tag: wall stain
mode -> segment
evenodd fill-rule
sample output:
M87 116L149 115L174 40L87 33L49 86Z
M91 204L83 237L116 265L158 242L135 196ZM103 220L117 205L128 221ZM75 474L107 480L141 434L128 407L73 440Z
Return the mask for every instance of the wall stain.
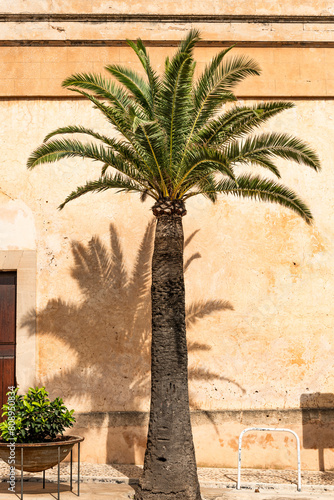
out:
M273 447L274 439L272 435L273 434L268 434L260 436L259 441L260 446L264 447L262 448L266 448L269 446Z
M295 364L299 366L305 365L306 363L302 356L303 354L304 353L297 350L292 348L287 351L292 355L289 361L291 365L292 364Z
M235 438L233 438L228 441L228 444L233 451L238 451L238 440Z
M130 449L133 447L134 443L136 444L136 447L140 447L144 449L146 448L146 435L135 433L137 432L125 431L122 434L124 440Z
M311 241L311 249L313 254L316 254L325 251L326 248L322 238L321 237L319 231L318 231L315 229L313 229L313 233L311 236L310 243Z

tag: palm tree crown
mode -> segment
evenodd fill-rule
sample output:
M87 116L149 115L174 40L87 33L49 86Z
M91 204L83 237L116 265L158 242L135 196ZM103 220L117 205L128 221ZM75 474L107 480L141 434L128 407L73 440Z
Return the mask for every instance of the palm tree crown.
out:
M192 196L203 195L215 203L218 193L232 194L237 196L278 203L295 211L309 223L313 220L310 211L294 192L274 180L249 173L235 175L235 165L258 165L267 169L279 179L280 173L274 162L274 158L281 158L307 165L316 170L320 168L319 160L315 152L299 139L284 133L252 133L255 129L280 112L294 106L289 102L258 103L252 106L231 105L224 113L222 105L236 100L233 90L237 83L249 75L258 75L260 70L256 62L245 57L225 57L231 48L223 50L214 57L196 81L194 77L195 65L193 54L195 44L199 41L199 32L191 30L171 60L166 59L164 73L160 77L152 68L147 51L141 40L127 42L137 55L145 71L145 78L125 67L118 65L110 65L105 68L115 79L111 80L99 75L83 73L71 76L63 82L63 86L86 97L99 109L114 128L123 135L121 139L106 136L81 126L68 126L60 128L47 135L43 144L33 152L28 161L28 168L69 157L83 157L99 161L103 164L100 178L78 188L68 196L60 208L70 201L88 192L97 192L109 189L139 192L142 200L149 196L156 201L153 211L157 216L164 212L182 215L186 214L184 202ZM93 142L83 143L75 139L51 139L57 134L86 134L94 138Z

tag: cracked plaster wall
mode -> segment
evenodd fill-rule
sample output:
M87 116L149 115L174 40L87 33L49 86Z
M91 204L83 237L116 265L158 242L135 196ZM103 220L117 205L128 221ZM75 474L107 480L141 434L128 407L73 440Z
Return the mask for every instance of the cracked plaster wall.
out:
M186 259L198 252L201 257L193 260L186 273L187 304L213 300L230 302L234 309L214 310L197 319L189 329L189 340L195 345L190 355L190 367L195 375L189 385L193 407L212 412L231 410L271 411L272 419L276 409L299 409L302 393L334 393L332 300L334 284L333 267L334 255L332 218L334 209L332 196L333 174L331 166L334 105L331 101L299 101L296 108L272 120L270 126L277 131L290 131L311 143L320 154L323 170L319 175L305 167L282 162L283 182L294 188L308 202L316 222L310 227L289 211L273 206L225 198L215 205L199 199L188 204L188 214L184 219L186 237L199 229L186 250ZM25 166L27 157L48 132L64 124L87 124L108 134L108 127L92 107L84 101L44 101L20 100L0 103L3 126L1 132L3 148L0 166L1 188L10 198L1 214L1 227L9 234L1 233L2 246L12 240L10 225L14 220L9 208L15 204L23 214L15 223L20 228L17 245L34 240L37 250L37 310L40 315L37 325L37 382L45 384L53 395L62 394L67 404L80 412L108 412L122 412L147 411L149 402L149 351L148 326L133 316L132 305L137 306L137 316L143 315L140 303L135 301L135 287L128 296L122 296L122 284L115 281L124 268L131 278L137 252L146 227L151 218L150 203L141 204L136 197L106 193L88 196L73 202L60 212L56 208L73 188L98 174L99 168L94 162L69 160L28 171ZM104 421L103 427L84 431L87 436L87 459L103 461L108 457L108 450L96 452L95 442L97 434L104 443L116 435L125 460L141 462L146 428L119 431ZM214 462L233 463L235 430L244 428L233 420L228 424L201 423L194 428L200 463L211 464L203 436L209 432L218 447ZM107 248L106 255L110 257L109 228L110 222L116 228L123 253L113 280L114 292L103 292L108 285L93 257L98 246L88 247L91 237L96 235ZM288 455L275 442L259 448L273 447L277 461L284 463ZM26 217L30 218L34 219L35 232L25 239ZM74 260L73 242L79 243L83 251L81 264ZM291 424L302 432L302 415ZM121 459L116 450L110 459ZM135 453L129 442L136 442ZM326 462L332 464L331 455Z

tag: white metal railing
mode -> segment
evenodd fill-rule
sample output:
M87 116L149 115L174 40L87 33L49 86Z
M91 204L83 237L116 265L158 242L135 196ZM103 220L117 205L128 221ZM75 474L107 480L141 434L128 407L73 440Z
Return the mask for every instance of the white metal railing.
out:
M241 454L242 440L243 436L246 432L253 431L267 431L271 432L275 431L282 432L287 432L291 433L295 436L297 444L297 460L298 476L298 480L297 491L301 491L301 471L300 448L300 441L298 435L293 431L289 429L283 428L275 428L255 427L247 428L242 431L239 437L238 458L238 470L237 489L240 490L241 466Z

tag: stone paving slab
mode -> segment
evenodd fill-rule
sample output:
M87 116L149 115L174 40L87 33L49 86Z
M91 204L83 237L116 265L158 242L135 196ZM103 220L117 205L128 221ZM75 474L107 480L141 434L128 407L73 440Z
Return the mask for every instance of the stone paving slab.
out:
M134 490L131 486L124 484L82 484L80 490L80 496L78 497L72 492L69 491L69 487L61 484L60 491L60 500L74 500L78 498L81 500L104 500L108 499L113 500L128 500L134 497ZM42 483L24 483L24 500L50 500L57 499L57 485L53 483L47 483L44 492L42 487ZM16 489L16 494L7 491L7 487L4 483L0 483L0 500L8 500L20 498L20 483L17 484Z
M255 500L288 500L292 499L305 500L328 500L334 500L334 472L302 471L302 492L296 492L297 473L293 470L265 470L243 469L241 477L242 491L236 491L237 469L203 468L199 467L198 472L202 492L204 500ZM97 500L107 497L114 500L133 499L134 489L142 473L142 466L124 465L95 464L81 463L81 494L79 498ZM42 500L56 498L57 487L55 483L57 479L57 467L46 471L47 489L43 492L41 480L43 475L24 473L24 497L28 500ZM61 500L75 499L73 493L69 492L69 463L61 463ZM15 498L7 490L8 465L0 461L0 500ZM76 464L73 464L73 479L76 479ZM20 493L20 482L17 486L17 493ZM17 472L17 480L21 474ZM255 490L260 490L256 494Z
M202 496L203 500L333 500L333 492L303 493L294 492L282 493L279 488L257 493L253 490L243 490L239 491L229 488L201 488ZM84 500L126 500L133 499L135 489L127 484L101 483L84 483L81 487L79 499ZM57 486L53 483L47 483L44 492L41 483L33 483L29 482L24 484L24 499L29 500L51 500L57 498ZM7 500L20 498L20 485L17 484L16 495L7 491L7 485L4 483L0 483L0 500ZM76 496L69 491L69 487L65 485L61 485L60 496L62 500L75 500Z
M321 492L308 494L301 492L297 492L282 493L279 489L261 492L257 493L253 490L242 490L238 491L234 489L222 489L216 490L213 488L209 488L205 489L201 489L203 500L333 500L333 492Z

